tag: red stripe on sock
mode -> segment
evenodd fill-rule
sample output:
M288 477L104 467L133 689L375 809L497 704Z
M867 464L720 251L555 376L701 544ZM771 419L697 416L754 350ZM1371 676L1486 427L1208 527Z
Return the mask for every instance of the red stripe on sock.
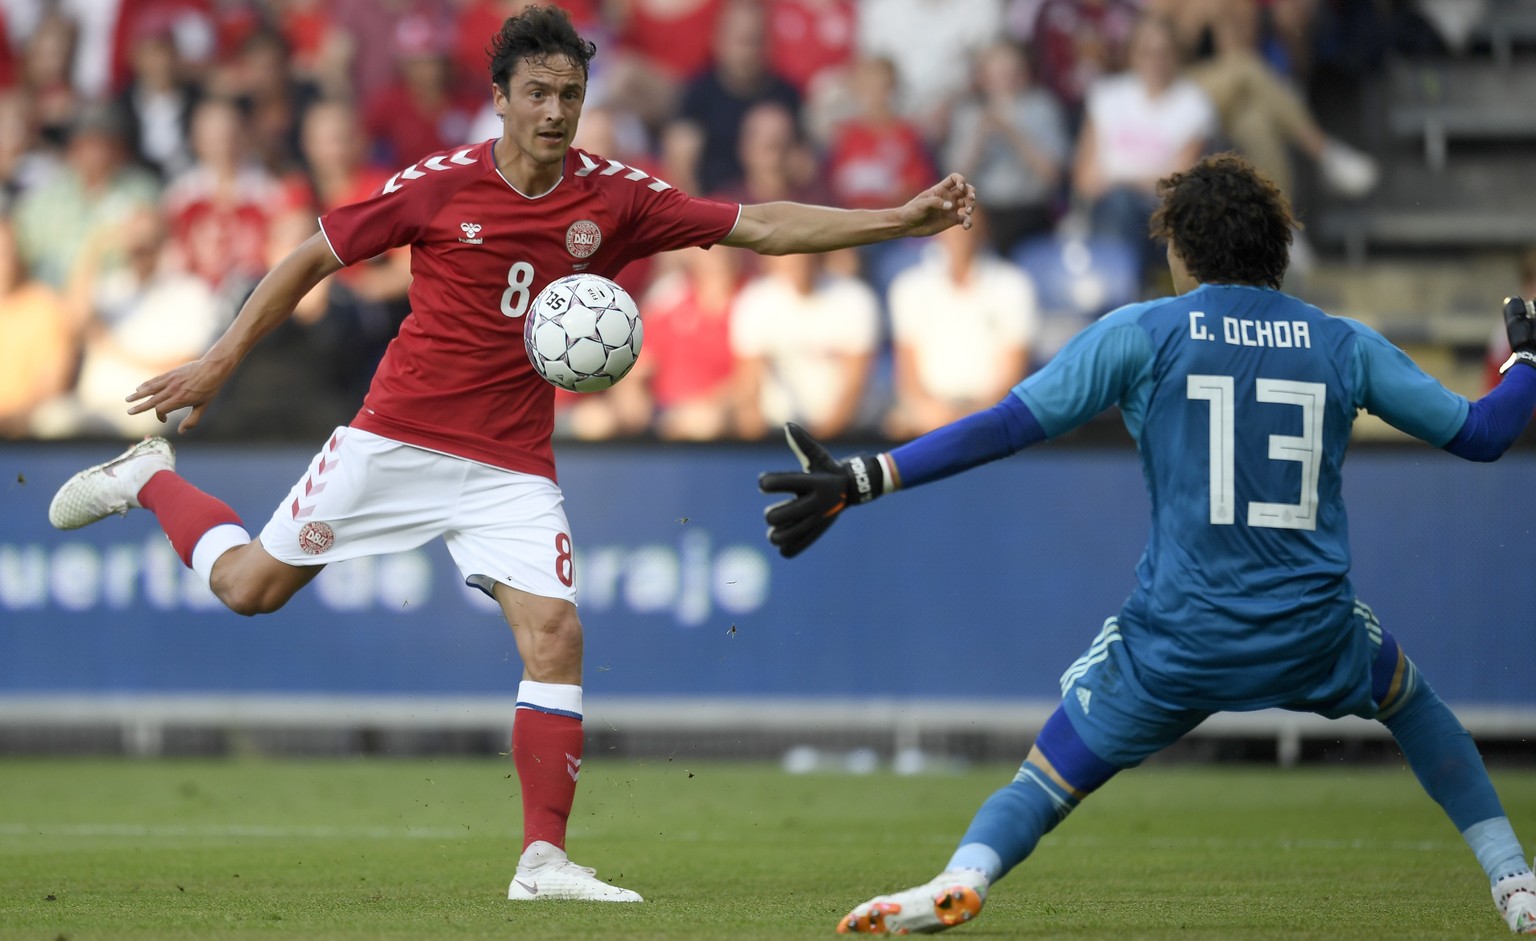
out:
M203 535L216 526L230 523L241 525L240 517L227 504L197 488L173 472L164 470L155 473L139 492L138 501L143 507L152 511L183 563L190 567L193 550Z
M581 720L569 716L555 715L524 708L517 710L512 737L513 758L521 785L524 827L524 848L535 841L544 840L564 849L568 820L573 805L584 738Z

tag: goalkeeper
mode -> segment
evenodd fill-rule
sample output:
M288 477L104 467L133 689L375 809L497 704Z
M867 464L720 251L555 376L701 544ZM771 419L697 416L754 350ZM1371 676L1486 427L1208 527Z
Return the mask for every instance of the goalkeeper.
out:
M1448 391L1378 333L1360 323L1332 316L1280 291L1294 225L1285 197L1244 159L1223 153L1161 181L1152 233L1166 239L1176 296L1122 307L1081 332L1044 369L1019 384L1003 402L883 454L835 461L797 425L785 429L804 471L763 474L761 489L791 496L766 510L770 541L788 558L803 552L850 505L943 478L1068 432L1115 404L1138 447L1151 500L1152 530L1130 597L1061 680L1063 696L1015 777L982 805L941 875L922 885L860 903L838 925L839 933L933 932L965 922L979 913L990 886L1030 855L1039 840L1108 779L1178 740L1213 713L1271 708L1377 719L1391 732L1427 793L1443 808L1485 871L1498 912L1515 933L1536 935L1536 881L1471 738L1394 638L1354 594L1341 483L1342 466L1356 409L1365 409L1407 433L1470 461L1496 460L1523 430L1536 405L1536 306L1513 297L1503 313L1513 351L1500 385L1476 403Z

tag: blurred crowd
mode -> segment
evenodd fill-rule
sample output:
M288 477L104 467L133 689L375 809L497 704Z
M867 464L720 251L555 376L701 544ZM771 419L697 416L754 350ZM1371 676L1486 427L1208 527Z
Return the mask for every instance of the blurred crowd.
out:
M646 347L634 374L607 394L560 397L559 433L572 437L654 436L674 440L753 438L792 418L820 437L853 433L908 438L995 401L1095 315L1162 287L1159 250L1145 236L1156 180L1215 148L1243 150L1289 192L1301 174L1326 198L1358 198L1375 185L1374 161L1325 133L1306 105L1306 82L1396 4L1297 0L567 0L562 4L599 48L577 145L652 172L689 193L750 202L789 199L860 208L898 205L951 170L974 180L982 207L975 230L831 255L764 258L725 248L679 252L630 267L622 279L645 313ZM138 436L161 427L152 416L126 416L123 397L144 379L204 352L267 268L315 230L317 214L374 192L388 176L426 153L501 134L490 101L486 43L520 0L0 0L0 437ZM352 417L382 351L408 312L409 251L400 250L334 276L252 354L211 409L199 435L310 440Z

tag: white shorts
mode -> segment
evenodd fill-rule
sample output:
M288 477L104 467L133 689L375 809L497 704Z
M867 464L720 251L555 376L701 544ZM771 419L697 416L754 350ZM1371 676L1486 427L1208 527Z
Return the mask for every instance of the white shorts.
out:
M441 535L466 582L489 593L495 581L533 594L575 602L571 538L559 487L547 478L498 468L397 442L365 431L339 427L261 531L260 542L271 556L290 565L316 565L411 550Z

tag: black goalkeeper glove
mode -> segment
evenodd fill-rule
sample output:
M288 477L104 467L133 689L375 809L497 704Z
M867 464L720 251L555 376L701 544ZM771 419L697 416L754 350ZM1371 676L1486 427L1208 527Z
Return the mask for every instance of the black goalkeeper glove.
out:
M768 538L784 558L792 558L806 549L829 528L846 506L870 502L885 491L885 474L879 461L874 455L859 455L840 462L833 459L825 448L798 425L788 422L785 426L786 439L803 467L799 472L770 472L759 475L759 485L761 492L794 494L791 499L768 506L764 515L769 526Z
M1519 361L1536 368L1536 303L1516 297L1506 298L1503 313L1512 354L1499 370L1501 374L1505 372Z

